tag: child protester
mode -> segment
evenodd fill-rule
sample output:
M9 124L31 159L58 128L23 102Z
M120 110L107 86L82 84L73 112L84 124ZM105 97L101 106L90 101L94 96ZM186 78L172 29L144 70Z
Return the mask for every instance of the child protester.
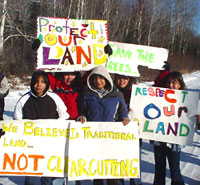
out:
M153 185L165 185L166 167L166 159L168 159L170 171L171 179L171 185L184 185L184 183L180 170L180 153L182 146L176 144L172 144L161 142L154 142L154 148L155 168L155 172L154 181ZM178 90L184 90L185 88L185 84L182 77L181 73L174 71L175 72L170 72L165 78L165 87L168 88Z
M27 93L22 96L18 101L15 107L14 114L13 118L16 120L29 119L35 120L36 119L68 119L69 117L66 106L65 105L59 96L54 93L48 92L49 86L49 80L47 74L43 71L35 71L32 76L31 83L30 88L31 86L31 90ZM26 176L25 179L25 185L37 185L39 180L38 177ZM53 185L53 182L54 178L52 177L42 177L41 180L41 184L44 185Z
M114 80L114 82L117 87L123 95L128 108L129 108L130 101L132 88L132 85L137 83L137 82L136 78L128 76L116 74Z
M114 80L114 82L117 87L122 93L124 97L125 101L127 105L128 110L130 106L130 102L132 87L132 85L137 83L137 79L133 77L122 75L116 74ZM141 179L135 179L134 181L133 177L131 180L130 178L130 185L136 185L135 181L137 181L137 184L140 185L141 185ZM140 148L142 144L142 139L140 139ZM140 158L141 160L141 155Z
M94 121L105 122L122 121L124 125L127 125L129 122L127 106L123 98L123 96L121 92L117 89L112 80L108 72L105 67L100 65L100 66L94 68L89 75L87 79L87 86L83 94L83 98L82 100L80 116L77 121L81 121L83 123L86 121ZM107 184L110 185L116 185L118 181L119 180L113 179L114 180L109 179L111 180L107 180ZM103 180L94 180L94 185L101 185L103 184Z
M80 72L57 72L55 78L52 74L48 73L48 77L50 82L50 86L53 91L54 92L58 95L60 96L67 108L67 111L70 116L69 120L73 120L77 119L79 113L78 110L78 101L81 91L82 88L78 82L80 81L81 77Z

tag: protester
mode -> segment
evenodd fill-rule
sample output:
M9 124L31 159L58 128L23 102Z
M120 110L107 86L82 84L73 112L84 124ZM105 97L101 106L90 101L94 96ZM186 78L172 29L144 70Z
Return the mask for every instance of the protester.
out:
M68 119L69 117L68 112L67 114L67 109L60 97L54 93L48 92L49 86L49 80L47 74L43 71L35 71L32 76L31 83L30 88L31 86L31 90L20 98L15 107L14 114L13 118L16 120L29 119L35 120L36 119ZM25 181L25 185L37 185L38 179L37 177L26 176ZM41 180L42 185L53 185L53 182L54 178L52 177L42 177Z
M104 66L98 66L93 69L87 79L87 86L83 94L83 100L82 100L80 116L80 117L77 119L83 123L86 121L98 121L105 122L122 121L125 126L129 123L128 112L126 104L124 101L123 96L113 83L113 82L108 72ZM110 185L116 185L118 180L113 180L109 179L111 180L107 180L107 184ZM103 180L94 180L94 185L101 185L103 184Z
M121 91L123 95L128 108L128 110L130 106L130 102L132 87L132 85L137 83L137 79L133 77L122 75L116 74L114 80L114 82L119 90ZM134 185L136 184L135 181L138 181L137 185L141 185L141 179L135 179L137 180L131 179L130 180L130 185ZM142 139L140 139L140 148L142 144ZM140 158L141 160L141 155Z
M155 168L155 172L154 181L153 185L165 185L166 167L166 159L168 159L171 177L171 185L184 185L184 183L180 170L180 154L181 148L182 146L175 144L154 141L154 148ZM185 84L182 77L181 73L174 71L176 72L171 72L166 76L164 80L166 89L167 88L179 90L184 90L185 88Z
M65 104L67 108L67 111L70 116L69 120L70 119L73 120L77 119L77 118L79 114L78 108L78 104L81 92L83 88L82 84L80 84L81 76L79 72L57 72L55 78L52 74L48 73L48 77L50 82L50 86L53 91L58 95L59 95Z
M160 70L159 74L156 79L155 78L154 85L152 86L159 87L165 87L165 80L166 74L167 76L170 72L170 65L169 61L165 61L163 66L162 69L163 70Z
M6 77L1 73L0 74L0 120L3 120L3 116L5 103L5 100L4 100L7 95L8 95L9 91L9 85Z
M117 87L122 93L123 95L128 108L129 108L130 101L132 88L132 85L137 83L137 79L133 77L122 75L116 74L114 80L114 82Z

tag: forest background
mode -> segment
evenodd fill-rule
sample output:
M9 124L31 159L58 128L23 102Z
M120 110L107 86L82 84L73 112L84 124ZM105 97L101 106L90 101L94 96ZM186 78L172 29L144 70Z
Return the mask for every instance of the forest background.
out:
M169 55L168 59L170 62L171 70L177 70L183 73L190 73L200 69L200 36L196 30L200 18L198 16L200 9L200 4L199 0L1 0L0 3L0 69L6 76L11 75L15 75L22 78L33 73L36 67L36 53L31 47L33 42L36 37L36 22L37 16L57 17L83 19L107 20L108 24L109 40L119 42L159 47L165 48L169 50ZM148 69L144 67L138 67L141 74L140 80L144 80L148 81L154 79L158 71Z

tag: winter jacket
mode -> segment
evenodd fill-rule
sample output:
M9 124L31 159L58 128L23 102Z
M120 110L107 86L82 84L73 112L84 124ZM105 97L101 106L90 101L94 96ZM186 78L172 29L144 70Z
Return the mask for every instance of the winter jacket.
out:
M163 70L162 72L161 70L158 76L155 81L153 86L157 87L161 87L165 88L166 86L166 76L171 72L168 70ZM167 143L163 142L155 141L149 141L156 146L161 146L165 145L165 146L170 148L173 151L179 152L183 146L176 144Z
M160 72L157 78L155 79L154 84L153 86L158 87L165 87L166 86L165 79L165 77L171 72L168 70L164 70L160 71Z
M4 98L8 95L9 91L9 85L7 79L4 75L0 73L0 120L3 120L3 116L5 103Z
M49 74L48 73L48 77L50 82L50 86L51 88L56 94L60 96L60 97L63 101L67 108L67 112L68 112L70 116L69 119L75 119L77 118L79 114L78 109L78 104L80 93L81 89L80 91L79 85L78 87L74 86L75 87L71 86L70 87L66 85L63 81L56 79L53 75Z
M22 96L17 103L15 107L14 114L13 118L16 120L27 119L56 119L60 118L63 119L68 119L69 117L68 112L67 114L67 109L60 97L54 93L50 92L46 92L43 96L39 97L38 97L30 91Z
M99 67L94 68L90 74L87 79L87 86L84 92L83 97L81 108L81 116L85 116L88 122L89 121L106 121L110 122L117 121L122 121L123 119L128 117L128 113L127 106L123 98L123 96L121 92L117 89L112 80L109 74L106 69L102 66L97 66ZM103 76L106 80L106 88L104 92L104 93L99 92L93 85L92 81L93 75L99 75Z

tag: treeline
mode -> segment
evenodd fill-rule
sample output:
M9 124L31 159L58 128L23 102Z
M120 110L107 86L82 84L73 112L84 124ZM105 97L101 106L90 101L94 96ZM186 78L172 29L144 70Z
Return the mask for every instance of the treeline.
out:
M193 31L194 24L193 24L198 8L198 0L2 0L0 10L1 15L0 34L0 66L2 71L12 74L16 74L20 75L32 73L36 65L36 53L31 49L31 45L36 35L36 20L37 16L59 17L69 18L107 20L109 29L109 40L114 41L160 47L169 49L169 58L173 70L179 70L183 72L189 72L200 69L200 37Z

